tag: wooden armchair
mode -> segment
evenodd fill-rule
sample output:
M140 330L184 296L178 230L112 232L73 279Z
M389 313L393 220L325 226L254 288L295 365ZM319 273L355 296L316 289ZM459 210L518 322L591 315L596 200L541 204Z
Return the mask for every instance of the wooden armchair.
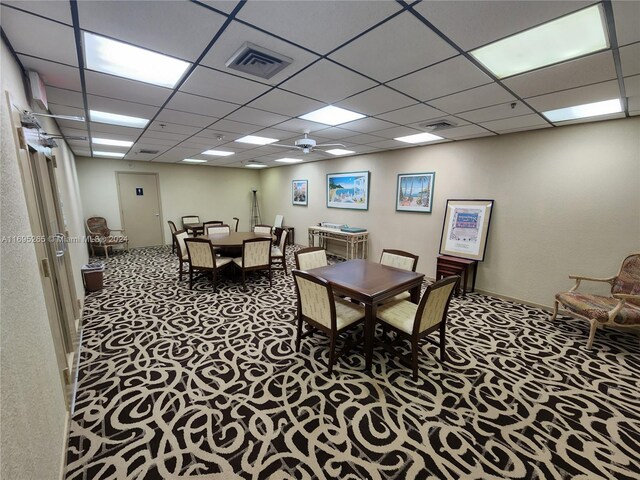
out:
M559 293L555 295L554 311L551 320L556 318L560 303L573 316L586 320L590 323L591 328L586 348L591 349L597 328L606 326L620 328L640 328L640 253L630 255L624 259L617 275L609 278L596 278L574 275L570 275L569 278L576 280L576 284L567 292ZM608 297L579 292L577 290L583 280L597 282L605 282L611 284L611 296Z
M94 216L86 219L86 224L92 256L95 255L95 248L104 248L105 257L108 258L108 249L115 246L122 245L128 251L128 239L124 230L120 229L111 229L108 227L106 219L103 217ZM113 232L119 232L116 234Z

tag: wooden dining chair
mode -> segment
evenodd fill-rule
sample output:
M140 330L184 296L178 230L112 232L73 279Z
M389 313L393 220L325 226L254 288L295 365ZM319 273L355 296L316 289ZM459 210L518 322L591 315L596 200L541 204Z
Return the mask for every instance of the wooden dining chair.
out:
M246 273L252 271L267 271L268 274L270 287L272 286L271 255L271 238L255 238L243 240L242 256L233 259L233 263L241 270L242 278L243 290L246 291Z
M294 255L295 259L296 269L305 271L329 265L328 264L326 250L320 247L308 247L297 251Z
M460 276L451 276L434 283L428 287L418 305L406 300L402 300L385 304L377 308L377 320L396 333L396 338L391 342L387 342L388 338L385 333L383 345L387 351L400 358L402 363L411 367L413 371L413 379L417 381L418 373L418 364L419 340L439 328L439 341L441 362L446 360L445 344L447 315L450 301L456 284L459 280ZM407 358L396 348L405 338L411 342L411 355ZM428 337L428 341L435 342Z
M233 218L234 222L235 221L234 231L236 232L238 231L239 219L240 218L234 217Z
M186 216L182 216L181 220L182 222L182 229L185 230L189 230L185 227L185 223L186 224L200 223L200 217L196 215L188 215ZM195 227L197 228L192 228L190 229L195 237L196 236L201 232L201 227L199 228Z
M273 269L273 265L281 265L276 269L284 269L285 275L287 274L286 255L286 245L287 231L282 231L278 244L278 245L272 247L271 251L271 255L272 267Z
M205 238L186 238L185 243L188 255L189 263L189 288L193 289L193 280L194 272L199 271L211 273L214 293L217 293L217 283L218 271L233 261L228 257L216 257L215 251L210 241Z
M418 256L405 251L392 249L383 249L380 260L380 264L402 269L405 270L415 272L416 270L419 257ZM408 300L410 297L410 292L405 291L384 302L385 303L400 300Z
M222 221L215 220L213 221L209 221L203 222L203 234L206 235L207 235L207 229L209 226L218 225L222 225L225 223Z
M356 341L345 345L337 355L335 354L336 341L340 334L362 322L365 317L365 309L361 306L334 296L331 285L324 279L302 271L295 269L291 271L294 277L297 297L297 327L296 352L300 352L301 339L313 333L314 329L320 330L328 336L330 341L328 363L328 374L331 375L335 361L355 344L361 343L363 338L361 334ZM312 328L304 333L302 332L303 322L307 323Z
M230 234L230 229L229 225L220 223L222 224L209 225L205 227L205 235L218 234Z
M179 280L182 281L182 273L188 273L183 271L183 266L185 263L189 263L188 253L186 248L185 241L189 237L188 233L184 230L180 230L173 233L174 242L176 246L176 251L179 261Z
M272 231L272 227L270 225L262 224L260 225L256 225L254 228L254 233L258 234L262 234L271 235Z
M176 246L174 234L178 231L177 230L175 223L172 221L168 221L168 226L169 224L170 231L172 238L172 254L175 253Z

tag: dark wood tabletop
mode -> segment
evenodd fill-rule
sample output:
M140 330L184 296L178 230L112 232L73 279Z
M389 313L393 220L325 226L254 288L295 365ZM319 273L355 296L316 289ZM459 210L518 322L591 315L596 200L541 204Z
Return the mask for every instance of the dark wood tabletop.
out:
M233 232L233 231L228 234L223 233L219 234L211 234L206 236L214 246L225 247L242 247L244 239L245 240L256 238L267 238L271 237L272 241L276 238L274 236L266 234L257 234L253 232Z
M365 349L366 369L370 370L372 363L373 339L377 305L385 300L405 291L411 292L411 302L418 303L424 274L404 270L359 259L348 261L309 270L312 274L326 279L332 286L334 293L348 296L353 299L362 302L365 306Z

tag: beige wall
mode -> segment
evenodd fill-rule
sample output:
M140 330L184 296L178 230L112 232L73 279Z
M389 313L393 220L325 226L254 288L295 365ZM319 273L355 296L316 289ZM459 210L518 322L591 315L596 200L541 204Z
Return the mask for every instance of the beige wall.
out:
M261 189L265 200L263 217L270 218L279 212L285 216L285 224L296 228L296 243L307 244L307 226L326 221L367 228L370 232L370 258L377 261L383 248L400 248L420 255L418 270L434 278L445 207L447 198L487 198L495 200L485 262L479 266L477 287L483 290L544 305L550 305L555 292L567 289L572 285L566 275L573 273L607 276L615 274L623 256L640 249L640 118L628 119L584 124L386 152L271 169L261 172ZM368 212L326 208L326 173L371 170L371 198ZM433 214L395 212L397 173L436 172ZM292 179L309 179L309 207L292 206L290 192Z
M57 365L37 261L33 244L4 242L0 246L1 277L0 326L0 378L1 478L55 479L61 476L67 419L64 397L57 370ZM1 155L0 194L1 236L32 236L23 187L10 125L9 111L5 95L6 90L11 94L11 101L20 108L30 110L19 67L2 41L1 60ZM58 165L56 176L63 204L67 228L71 235L83 234L79 212L80 200L77 194L77 182L73 166L73 156L62 142L58 141L61 147L54 150ZM83 245L70 245L70 255L74 266L75 282L78 297L83 300L84 292L79 274L80 266L88 259ZM43 118L42 123L47 132L57 133L55 122Z
M144 162L78 157L77 165L80 188L84 209L84 218L95 215L104 216L111 228L121 228L121 223L117 187L116 172L131 172L158 173L159 177L163 227L166 245L172 243L167 221L172 220L181 229L181 216L186 215L199 215L202 221L219 220L232 224L233 217L238 217L240 221L239 229L248 230L251 210L251 189L259 187L259 172L247 169L243 169Z

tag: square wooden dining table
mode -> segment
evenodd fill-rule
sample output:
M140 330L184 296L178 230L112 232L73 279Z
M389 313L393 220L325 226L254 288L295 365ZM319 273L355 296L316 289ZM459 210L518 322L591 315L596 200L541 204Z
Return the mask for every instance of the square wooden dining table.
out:
M366 369L370 370L372 365L373 347L377 305L402 292L409 291L411 296L411 301L417 304L419 302L421 286L424 278L424 274L404 270L360 259L351 260L309 270L309 273L326 279L331 285L335 294L348 296L353 300L360 302L365 306L364 341Z

